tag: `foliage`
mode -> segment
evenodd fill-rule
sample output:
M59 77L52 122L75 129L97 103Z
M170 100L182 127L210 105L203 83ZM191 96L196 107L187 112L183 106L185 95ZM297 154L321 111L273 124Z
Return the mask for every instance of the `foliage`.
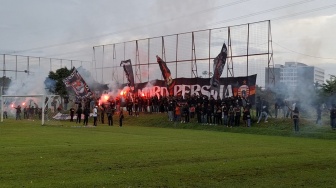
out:
M68 93L64 83L63 84L63 79L67 77L71 74L71 70L67 69L67 67L66 67L56 70L56 72L50 71L48 77L44 82L46 86L49 90L51 92L54 94L62 96L62 97L69 94ZM50 81L50 79L54 81L54 85L47 85L51 83Z
M3 87L4 90L2 91L5 93L9 86L12 81L10 78L6 77L1 77L0 80L0 87Z
M322 85L322 88L320 93L319 93L321 98L325 98L325 102L328 103L335 103L336 101L336 76L331 75L330 80L327 80L325 84Z

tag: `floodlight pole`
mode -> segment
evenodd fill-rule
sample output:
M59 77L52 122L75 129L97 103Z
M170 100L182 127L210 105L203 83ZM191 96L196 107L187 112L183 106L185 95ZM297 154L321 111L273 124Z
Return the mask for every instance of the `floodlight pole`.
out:
M42 113L41 111L42 115L42 125L44 125L44 122L45 118L44 120L45 112L45 103L44 105L45 99L45 95L43 95L41 103L42 109Z
M1 108L1 122L3 122L3 102L4 104L3 99L3 92L2 94L3 90L3 88L2 86L0 90L1 94L1 106L0 104Z

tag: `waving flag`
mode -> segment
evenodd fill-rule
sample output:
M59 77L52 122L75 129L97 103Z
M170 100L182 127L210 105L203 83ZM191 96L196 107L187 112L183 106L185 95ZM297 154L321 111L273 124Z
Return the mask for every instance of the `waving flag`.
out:
M121 60L120 66L123 66L124 71L126 75L126 77L128 81L128 86L133 87L134 87L134 77L131 61L129 58L128 60L122 61Z
M66 85L67 89L70 89L74 91L76 95L77 99L82 99L91 97L93 94L86 83L77 70L77 69L74 68L73 72L67 78L63 79L64 84Z
M172 96L174 93L174 87L175 83L171 76L171 73L165 62L158 56L156 56L157 60L158 63L164 79L167 86L168 91L170 96Z
M210 81L211 87L216 88L220 85L219 80L220 82L220 76L221 76L226 62L227 54L227 48L225 43L224 43L220 52L216 58L214 59L213 70L214 73L213 76Z

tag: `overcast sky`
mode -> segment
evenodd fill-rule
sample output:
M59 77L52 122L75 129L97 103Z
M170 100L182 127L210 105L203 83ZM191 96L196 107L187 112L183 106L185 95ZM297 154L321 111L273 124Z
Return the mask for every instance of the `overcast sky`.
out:
M266 20L271 20L274 56L274 63L283 65L285 61L297 61L325 69L326 77L330 74L336 75L336 39L335 35L336 27L336 0L201 0L92 0L0 0L0 54L10 54L91 61L92 57L93 46L127 41L142 38L161 36L183 32L221 27Z

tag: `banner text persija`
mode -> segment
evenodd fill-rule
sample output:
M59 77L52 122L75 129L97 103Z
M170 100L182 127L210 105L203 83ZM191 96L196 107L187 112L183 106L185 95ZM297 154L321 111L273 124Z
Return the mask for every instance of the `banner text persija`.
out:
M174 79L175 83L174 90L174 96L180 95L182 96L191 95L204 95L209 96L211 95L215 98L220 97L222 100L224 97L239 96L246 97L250 98L255 96L256 75L252 75L250 76L240 77L220 78L220 87L216 90L211 89L210 78L180 78ZM135 84L134 91L140 96L144 95L150 97L155 95L160 96L168 96L168 92L165 81L161 80L155 80L148 82Z

